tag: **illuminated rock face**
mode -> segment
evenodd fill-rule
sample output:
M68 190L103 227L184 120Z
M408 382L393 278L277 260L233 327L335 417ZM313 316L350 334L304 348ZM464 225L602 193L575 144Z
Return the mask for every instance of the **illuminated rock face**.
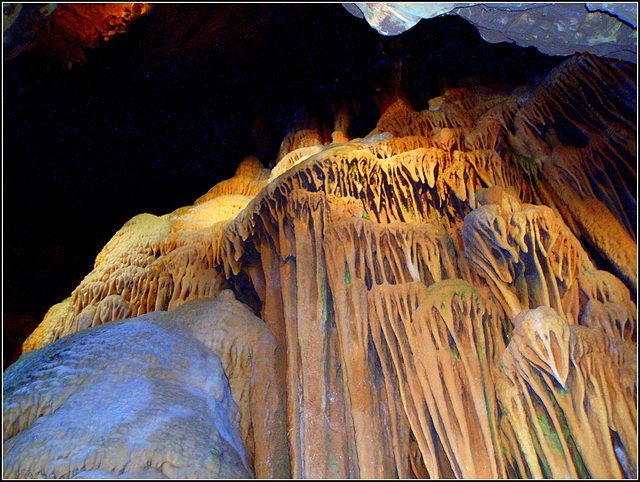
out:
M81 329L149 312L190 313L203 299L222 293L219 308L225 322L193 315L201 341L220 358L240 413L240 432L255 476L334 477L634 477L637 472L637 311L637 265L635 169L635 67L585 55L568 59L531 90L498 92L450 89L419 113L401 98L389 104L375 130L363 139L344 139L348 120L341 112L331 134L305 120L284 139L276 166L270 173L252 158L243 162L234 178L218 185L192 205L164 216L138 215L121 229L98 256L95 268L66 301L53 307L23 348L31 351ZM227 285L246 298L261 319L236 315L250 311L230 298Z
M69 67L74 63L86 61L85 51L96 47L116 35L127 31L130 24L133 20L149 13L153 8L153 4L143 3L110 3L102 4L90 3L78 4L72 3L62 4L52 3L32 5L7 4L8 8L3 13L3 32L4 60L9 60L22 52L39 44L45 46L48 56L67 63Z
M368 3L342 4L351 14L364 19L382 35L397 35L413 27L422 19L428 19L444 14L461 16L476 26L484 39L492 43L505 42L514 42L523 47L534 46L542 52L552 55L571 55L576 52L585 52L635 62L637 58L637 5L626 3L494 3L490 4L476 3Z
M235 347L239 345L212 328L225 326L227 306L234 301L231 292L224 291L218 300L204 299L193 305L169 312L157 312L73 334L22 358L5 372L3 380L3 476L12 478L117 476L166 478L199 477L248 477L251 473L238 422L238 411L225 375L224 362L215 354L217 346ZM244 317L244 333L251 332L252 314ZM242 339L242 334L233 334L233 338Z

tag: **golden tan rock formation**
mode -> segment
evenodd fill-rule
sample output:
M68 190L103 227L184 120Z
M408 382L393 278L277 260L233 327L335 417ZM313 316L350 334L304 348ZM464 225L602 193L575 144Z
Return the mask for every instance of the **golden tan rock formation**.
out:
M204 195L200 197L195 201L194 205L200 204L223 195L240 195L253 197L265 187L270 175L270 171L264 168L258 159L253 156L248 156L239 165L233 178L221 182L217 184Z
M326 128L307 112L294 119L270 173L254 158L245 160L234 177L217 185L193 204L164 216L139 215L126 224L102 250L93 269L68 300L54 307L23 347L27 352L74 332L119 318L162 310L198 310L195 299L220 295L221 308L230 296L225 287L255 298L251 308L263 319L246 322L237 303L223 323L196 315L199 333L213 331L225 342L202 342L220 358L241 414L241 433L255 475L320 478L419 477L633 477L637 472L637 297L634 170L635 125L622 91L630 85L630 66L585 55L568 59L532 90L448 89L422 112L414 111L406 97L394 91L380 100L387 108L373 132L361 139L348 139L346 111L335 107L336 122ZM591 66L598 80L587 77L584 66Z
M583 271L578 278L580 290L580 307L581 316L579 324L590 327L600 327L612 340L617 338L637 344L637 308L635 304L630 298L630 292L618 278L605 271Z
M94 268L67 300L45 316L45 322L25 341L24 350L40 348L40 336L46 337L48 343L67 334L114 320L136 316L152 311L172 309L191 299L218 295L225 281L213 265L214 249L210 244L212 238L218 241L227 223L248 204L251 199L267 182L268 173L255 158L247 158L237 169L236 176L215 186L192 206L179 209L168 215L158 216L143 214L132 218L109 242L97 256Z
M393 367L397 378L393 381L398 384L410 426L417 440L427 472L437 478L453 477L460 478L474 477L493 478L505 476L496 423L498 412L493 380L499 359L505 348L510 327L504 315L495 305L486 301L476 289L463 280L450 279L431 284L428 288L423 284L414 282L400 285L382 285L371 291L370 304L377 319L371 326L372 334L381 331L383 335L374 336L379 354L391 353L389 358L381 359L381 364Z
M516 114L513 121L515 134L509 137L517 154L535 164L541 175L537 187L543 200L551 207L556 206L570 226L614 266L617 272L637 293L637 242L636 237L637 197L636 190L637 136L635 116L629 109L629 86L635 85L636 68L624 63L613 63L592 55L584 54L574 56L553 70L537 87ZM556 137L554 125L568 132L563 142ZM539 136L546 131L549 135Z
M508 306L510 316L514 317L524 309L540 306L549 306L577 321L578 311L577 275L583 271L595 268L573 234L549 207L521 204L518 199L500 187L494 187L488 190L481 189L478 193L478 200L482 205L466 217L462 231L467 256L479 271L503 306Z
M636 385L625 375L624 370L637 371L635 355L625 357L625 351L602 331L570 325L551 308L543 306L534 310L525 310L518 315L512 339L502 358L505 379L499 381L499 400L503 410L504 438L510 449L512 469L529 477L577 478L589 476L603 478L635 477L637 470L637 418Z
M276 163L279 163L285 156L298 149L316 147L323 147L330 140L330 135L322 129L314 115L308 109L304 109L296 114L289 124L285 138L281 143L279 152L276 159Z

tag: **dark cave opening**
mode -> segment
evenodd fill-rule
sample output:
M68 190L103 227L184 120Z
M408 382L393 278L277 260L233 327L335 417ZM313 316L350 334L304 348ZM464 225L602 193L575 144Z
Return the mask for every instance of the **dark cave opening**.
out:
M263 304L255 288L251 279L245 271L241 271L238 275L232 275L227 281L227 288L233 292L237 300L243 303L250 308L254 315L260 318L262 313L262 308Z

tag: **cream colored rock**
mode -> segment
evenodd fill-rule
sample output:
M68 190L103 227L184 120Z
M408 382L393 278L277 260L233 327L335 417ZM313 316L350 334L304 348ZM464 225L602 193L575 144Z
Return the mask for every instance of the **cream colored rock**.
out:
M168 220L171 224L172 231L185 231L189 230L194 231L205 228L210 227L216 223L235 218L238 212L245 208L252 197L238 194L227 194L217 196L207 201L201 202L191 207L187 210L181 210L170 215Z
M268 172L255 157L249 157L240 164L234 177L215 186L191 206L180 208L173 212L162 216L142 214L131 219L118 231L97 256L93 269L62 305L50 310L41 326L33 332L23 345L23 351L36 349L70 333L111 321L140 315L154 311L171 310L188 301L201 297L216 296L223 288L224 280L214 266L220 242L211 243L220 239L228 223L244 209L252 198L268 181Z
M64 477L129 477L160 476L174 478L251 477L251 464L241 438L239 414L219 358L199 338L212 342L216 334L198 333L193 324L196 320L188 309L171 313L159 312L115 322L67 336L48 346L26 354L3 374L3 478ZM217 300L201 301L200 310L211 318L216 316Z
M194 203L194 205L200 204L222 195L238 195L247 196L251 198L257 194L268 182L270 171L264 167L260 161L254 156L248 156L238 165L234 177L220 182L213 187L205 194L199 197Z
M323 147L315 145L317 146L306 147L302 147L292 151L285 155L272 170L269 179L270 182L294 166L322 151Z

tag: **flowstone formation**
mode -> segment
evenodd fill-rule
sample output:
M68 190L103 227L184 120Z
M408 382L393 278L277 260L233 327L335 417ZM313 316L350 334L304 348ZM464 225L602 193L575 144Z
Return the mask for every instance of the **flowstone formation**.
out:
M66 301L54 306L23 347L28 352L92 327L167 309L166 317L230 290L260 318L225 317L224 324L197 317L205 348L219 356L239 411L240 432L252 473L259 477L513 478L524 477L635 477L637 473L637 298L635 65L583 55L568 58L534 87L511 89L449 88L423 111L415 111L400 91L384 96L381 119L368 137L348 138L348 109L337 109L332 132L306 116L293 123L271 172L255 158L246 158L232 179L219 184L191 205L163 216L137 215L118 232L97 257L95 267Z
M155 312L72 334L23 357L5 372L3 379L3 476L14 478L115 478L247 477L251 475L248 456L241 437L237 408L225 373L233 373L215 353L217 348L235 348L241 353L249 341L245 336L243 343L235 343L256 328L253 316L234 300L231 292L223 290L218 300L204 299L170 312ZM240 332L225 336L229 324L233 324L228 307L235 302L238 306L233 314L245 322Z

